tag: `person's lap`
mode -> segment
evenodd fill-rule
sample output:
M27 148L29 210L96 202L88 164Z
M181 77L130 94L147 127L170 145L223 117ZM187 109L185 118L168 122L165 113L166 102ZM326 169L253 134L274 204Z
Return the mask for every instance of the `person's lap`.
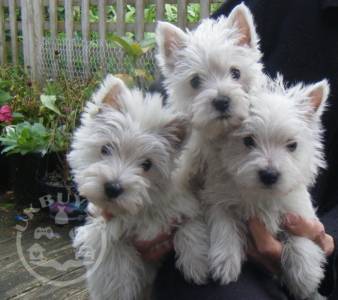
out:
M275 300L288 299L288 298L276 280L266 273L257 268L252 264L248 263L244 265L240 277L237 282L222 286L218 283L212 282L202 286L191 284L185 281L182 275L174 266L174 255L170 255L165 261L160 269L154 285L154 299L159 300L226 300L230 299L247 300Z

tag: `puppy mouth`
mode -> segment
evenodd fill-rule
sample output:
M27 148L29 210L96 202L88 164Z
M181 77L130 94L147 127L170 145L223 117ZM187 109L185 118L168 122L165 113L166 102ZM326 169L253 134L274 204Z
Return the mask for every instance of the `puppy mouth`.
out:
M223 113L223 114L217 116L216 119L217 120L223 121L226 120L230 119L231 115L232 114L227 113Z

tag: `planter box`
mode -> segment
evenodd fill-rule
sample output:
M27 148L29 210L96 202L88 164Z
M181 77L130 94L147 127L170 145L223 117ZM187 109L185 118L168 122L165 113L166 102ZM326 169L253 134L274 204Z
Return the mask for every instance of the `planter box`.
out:
M0 194L10 189L9 178L9 159L5 155L1 154L1 152L3 148L4 147L0 146Z
M15 203L20 206L26 206L28 207L31 203L35 206L39 206L39 189L37 179L40 169L43 168L46 160L46 158L38 154L32 154L22 155L16 154L14 155L10 155L6 157L8 159L9 167L9 174L10 184L14 194Z
M5 158L9 161L9 170L11 186L14 193L14 197L16 205L22 207L28 207L32 204L35 207L40 207L49 213L52 219L55 219L56 224L62 225L72 221L77 221L82 222L86 215L85 210L87 201L79 196L73 182L64 182L63 173L66 165L65 160L65 154L61 153L52 153L44 156L38 154L18 155L11 155Z

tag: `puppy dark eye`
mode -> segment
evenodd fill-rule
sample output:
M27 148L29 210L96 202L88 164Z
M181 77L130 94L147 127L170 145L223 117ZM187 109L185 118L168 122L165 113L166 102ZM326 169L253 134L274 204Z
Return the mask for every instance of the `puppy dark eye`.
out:
M294 142L287 144L286 148L287 146L287 148L290 152L294 152L296 149L298 145L297 142Z
M244 137L243 140L244 145L249 148L252 148L256 146L254 138L251 136L246 136L248 137Z
M200 87L201 83L201 79L200 79L199 75L194 75L194 76L190 81L190 85L191 83L192 88L197 89Z
M240 79L241 75L241 73L239 69L234 67L233 66L230 70L230 73L233 79L237 80Z
M149 171L151 169L152 165L152 163L150 159L146 159L141 165L141 166L145 172Z
M111 145L108 144L101 147L101 154L105 156L111 155L112 153L112 149Z

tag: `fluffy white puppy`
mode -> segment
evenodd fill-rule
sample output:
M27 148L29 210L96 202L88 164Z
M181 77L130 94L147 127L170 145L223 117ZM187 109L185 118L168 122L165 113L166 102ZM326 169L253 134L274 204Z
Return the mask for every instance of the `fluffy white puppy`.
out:
M160 232L169 232L173 222L180 223L183 218L188 220L177 228L174 240L174 245L177 255L177 265L187 278L197 283L203 283L208 275L207 253L208 249L208 239L205 226L198 218L198 205L194 198L177 184L172 176L176 160L190 134L189 122L184 116L162 106L162 99L159 94L143 96L139 90L129 90L122 81L109 75L99 90L88 103L83 114L80 127L75 132L71 150L68 157L80 193L95 205L96 217L89 219L86 225L78 229L74 242L80 256L88 257L85 252L92 250L96 262L87 264L87 282L92 299L132 300L141 298L145 287L152 281L155 266L142 260L133 244L133 239L148 240L154 239ZM107 222L100 216L100 208L113 214L112 220Z
M156 36L158 47L157 61L164 76L164 84L169 96L168 102L178 111L188 113L192 119L193 132L186 151L183 155L179 175L182 181L192 185L194 189L201 187L207 167L208 156L213 156L212 148L230 132L239 126L248 115L249 103L247 95L253 88L262 84L262 73L261 54L252 14L245 5L241 4L234 8L228 18L222 17L216 20L205 18L195 30L185 32L171 24L159 21L156 31Z
M314 242L302 237L288 236L281 227L282 218L285 213L292 212L307 218L317 218L308 189L314 182L319 168L324 167L321 122L321 118L329 92L329 86L326 80L307 86L299 84L290 88L285 87L280 76L276 81L271 81L261 92L250 96L251 109L250 115L243 123L241 128L233 132L223 144L218 155L210 163L210 168L202 198L209 206L207 215L210 232L211 246L209 254L209 261L213 278L218 279L224 284L237 280L244 260L248 239L246 223L250 217L257 216L272 234L280 236L284 244L282 255L282 278L292 293L299 299L313 297L324 274L323 267L325 256L323 252Z

